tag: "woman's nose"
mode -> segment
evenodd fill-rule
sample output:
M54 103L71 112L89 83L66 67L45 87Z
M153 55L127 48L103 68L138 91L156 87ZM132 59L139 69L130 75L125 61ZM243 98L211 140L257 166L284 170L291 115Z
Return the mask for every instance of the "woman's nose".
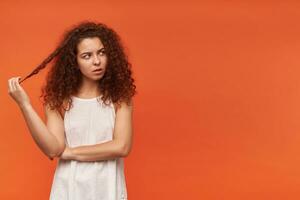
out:
M93 62L95 65L99 65L100 64L100 60L98 56L96 56L98 55L94 56L94 58Z

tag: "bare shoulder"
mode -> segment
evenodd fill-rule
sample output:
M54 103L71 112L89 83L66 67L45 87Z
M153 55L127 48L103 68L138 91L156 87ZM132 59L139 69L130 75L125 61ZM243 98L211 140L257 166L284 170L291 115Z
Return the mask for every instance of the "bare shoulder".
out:
M52 116L56 117L55 116L62 119L64 118L65 111L67 111L64 109L68 109L69 103L69 101L68 100L64 100L63 104L61 109L57 110L59 109L51 109L49 105L50 104L46 104L44 107L44 109L46 117Z
M127 111L131 112L133 108L133 103L132 99L129 103L129 104L125 102L122 102L118 104L119 103L112 103L114 104L115 112L117 113L121 111L125 111L129 112Z
M61 118L60 112L59 111L55 109L51 109L51 107L47 104L45 105L44 106L44 111L47 118L47 119L50 118L54 117L59 118Z

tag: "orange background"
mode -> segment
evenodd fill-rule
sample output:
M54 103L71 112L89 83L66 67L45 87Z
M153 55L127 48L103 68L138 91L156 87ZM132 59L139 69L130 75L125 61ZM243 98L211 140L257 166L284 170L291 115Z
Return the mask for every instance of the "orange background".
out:
M1 179L0 192L0 199L26 199L35 200L48 199L57 160L51 162L38 148L32 139L18 108L7 93L7 80L13 76L25 76L47 56L56 46L64 30L72 25L85 19L98 20L114 28L122 37L132 64L138 90L138 94L135 98L134 119L134 144L131 153L125 160L125 170L129 200L178 199L228 200L243 199L260 200L273 199L284 200L300 199L300 160L299 156L300 130L300 58L300 4L295 1L178 1L86 1L11 1L7 0L0 3L0 22L1 32L0 42L1 116L0 175ZM39 97L47 69L26 81L23 85L30 97L33 105L42 117L43 112Z

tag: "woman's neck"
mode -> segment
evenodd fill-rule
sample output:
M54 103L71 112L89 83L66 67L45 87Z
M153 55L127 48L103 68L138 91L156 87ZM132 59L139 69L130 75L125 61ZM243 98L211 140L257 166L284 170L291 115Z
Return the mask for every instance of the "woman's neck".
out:
M84 82L83 80L77 92L76 96L86 98L90 98L97 97L101 95L101 92L99 88L99 82L91 81L89 81L85 80Z

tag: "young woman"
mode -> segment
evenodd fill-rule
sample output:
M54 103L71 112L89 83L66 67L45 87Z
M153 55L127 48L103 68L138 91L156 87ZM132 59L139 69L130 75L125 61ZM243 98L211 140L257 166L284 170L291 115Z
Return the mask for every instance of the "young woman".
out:
M132 122L133 97L136 93L136 88L132 75L131 66L125 53L119 37L116 32L104 24L92 22L83 22L67 31L58 47L30 74L22 80L18 77L14 77L8 80L9 93L19 106L25 119L27 125L34 140L43 153L51 159L58 157L58 164L54 176L50 196L50 200L114 200L127 199L126 183L124 173L123 157L127 156L131 150L133 133ZM47 76L46 84L42 91L47 122L46 125L37 114L31 105L30 100L20 83L40 71L53 59L54 63Z

